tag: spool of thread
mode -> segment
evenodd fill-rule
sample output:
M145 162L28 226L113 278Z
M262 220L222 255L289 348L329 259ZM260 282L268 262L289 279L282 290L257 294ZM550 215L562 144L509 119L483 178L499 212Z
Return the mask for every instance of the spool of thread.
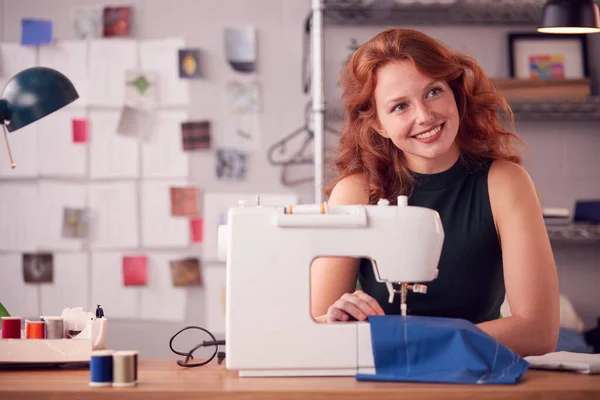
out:
M26 339L44 339L45 323L44 321L32 321L26 320L25 327Z
M132 387L136 385L137 381L137 352L131 351L118 351L113 354L113 378L112 387Z
M1 317L2 321L2 339L21 339L21 321L22 323L21 317Z
M114 352L111 350L97 350L92 352L90 360L90 381L89 386L96 387L103 387L111 385L113 377L113 356Z
M44 317L46 325L46 339L64 339L64 323L62 317Z

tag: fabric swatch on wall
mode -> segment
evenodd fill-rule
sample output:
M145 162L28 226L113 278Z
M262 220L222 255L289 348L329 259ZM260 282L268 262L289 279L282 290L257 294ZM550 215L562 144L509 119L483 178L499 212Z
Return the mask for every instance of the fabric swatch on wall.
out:
M23 278L26 283L53 283L53 254L49 253L25 253L22 258L23 266Z
M187 258L185 259L170 261L171 274L173 286L195 286L202 285L202 281L200 267L200 261L196 258Z

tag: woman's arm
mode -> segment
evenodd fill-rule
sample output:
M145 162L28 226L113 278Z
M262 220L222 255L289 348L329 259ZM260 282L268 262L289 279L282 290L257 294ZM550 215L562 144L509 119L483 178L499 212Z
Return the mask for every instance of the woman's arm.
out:
M490 170L488 180L490 201L502 249L504 278L507 296L512 316L479 324L480 328L522 356L541 355L555 350L559 329L559 296L558 281L555 264L540 205L532 180L522 166L506 161L496 160Z
M332 305L346 293L353 293L356 287L359 265L359 259L348 257L324 257L314 260L311 267L310 281L311 313L314 318L324 316ZM347 205L368 204L367 182L361 175L353 175L343 179L335 185L327 204L331 206L340 205Z

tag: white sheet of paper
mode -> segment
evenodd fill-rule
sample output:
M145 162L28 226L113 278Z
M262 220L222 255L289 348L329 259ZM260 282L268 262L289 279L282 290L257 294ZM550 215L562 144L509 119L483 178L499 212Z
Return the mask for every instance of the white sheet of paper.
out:
M187 298L187 291L185 288L175 287L172 284L169 261L181 258L181 254L173 253L158 253L148 252L148 286L140 288L141 296L140 317L145 320L182 321L185 319Z
M90 175L92 179L113 178L135 178L139 176L138 159L139 155L137 138L120 135L117 131L120 115L120 111L98 110L93 110L89 112L89 122L90 170Z
M127 254L120 252L94 252L91 256L91 293L90 300L92 305L100 305L103 309L107 319L130 319L139 317L139 307L140 287L125 287L123 283L123 278L122 257Z
M125 96L125 87L126 70L137 70L137 59L138 45L137 41L130 39L112 38L110 39L98 39L89 41L89 97L88 104L94 106L115 107L119 107L124 104Z
M86 311L90 310L88 303L88 258L87 253L78 252L76 253L62 253L53 253L53 284L40 284L41 308L41 315L48 316L60 316L64 308L82 307Z
M256 206L256 196L260 194L260 204L264 206L285 206L297 204L298 198L297 194L275 193L259 193L255 194L243 193L224 193L208 192L204 194L203 210L204 208L204 235L203 252L204 260L209 261L218 261L218 226L227 223L227 214L230 208L237 207L240 200L245 200L248 206Z
M128 249L135 248L139 245L138 234L138 225L136 187L136 182L113 182L109 183L89 183L89 206L93 214L91 225L91 235L90 246L94 249Z
M32 67L37 66L37 56L36 47L25 46L21 46L17 43L0 43L0 93L2 92L8 80L22 70Z
M190 86L188 80L179 78L179 49L185 48L185 40L182 38L171 38L173 39L153 40L140 41L140 68L143 70L156 71L158 74L158 106L187 106L190 101Z
M85 177L87 173L87 143L73 143L73 132L72 119L88 118L85 110L73 106L74 104L55 112L36 122L38 131L38 143L39 175L45 177Z
M189 156L187 152L183 151L181 127L181 123L187 120L188 116L186 111L160 111L155 114L149 139L142 142L142 171L144 177L149 178L187 177L189 174Z
M246 114L231 115L227 117L226 128L222 135L216 136L216 147L230 148L244 150L248 152L259 151L261 147L261 131L259 114L252 113Z
M35 251L37 248L38 226L38 211L37 193L38 191L36 183L0 183L0 217L0 251Z
M225 318L226 312L225 307L226 299L226 267L222 264L211 264L210 266L206 266L203 271L203 278L205 290L205 304L206 328L214 334L225 334Z
M40 314L38 307L38 297L39 293L37 284L26 284L23 279L22 254L17 253L11 254L0 254L0 271L2 275L2 279L0 279L0 294L2 298L1 302L12 316L17 316L25 319L38 318Z
M142 246L146 248L183 248L188 246L190 242L190 225L189 218L174 216L171 215L171 208L170 187L175 186L180 187L189 185L185 181L162 182L143 181L141 188L141 206Z
M65 183L57 181L49 181L43 180L39 182L38 189L39 223L38 249L51 251L55 249L66 250L81 250L83 245L82 239L72 238L64 238L62 234L63 230L64 210L65 207L76 208L86 208L87 189L85 184L73 183Z
M12 169L8 151L4 142L4 138L1 139L0 152L0 178L12 179L33 178L37 177L39 172L38 149L38 126L34 123L7 134L13 158L17 168ZM2 128L0 126L0 135L5 136Z
M38 62L39 66L51 68L61 72L72 82L80 97L71 104L80 107L86 107L88 100L88 84L89 84L87 63L88 51L88 46L86 41L62 40L54 42L51 46L39 46L39 58Z

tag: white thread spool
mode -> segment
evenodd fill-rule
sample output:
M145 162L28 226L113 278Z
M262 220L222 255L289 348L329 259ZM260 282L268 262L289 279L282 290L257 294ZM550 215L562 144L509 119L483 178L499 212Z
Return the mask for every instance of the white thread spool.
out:
M64 325L62 317L43 317L46 323L46 339L64 339Z
M112 387L132 387L136 385L137 381L137 352L133 351L118 351L113 354L113 374Z

